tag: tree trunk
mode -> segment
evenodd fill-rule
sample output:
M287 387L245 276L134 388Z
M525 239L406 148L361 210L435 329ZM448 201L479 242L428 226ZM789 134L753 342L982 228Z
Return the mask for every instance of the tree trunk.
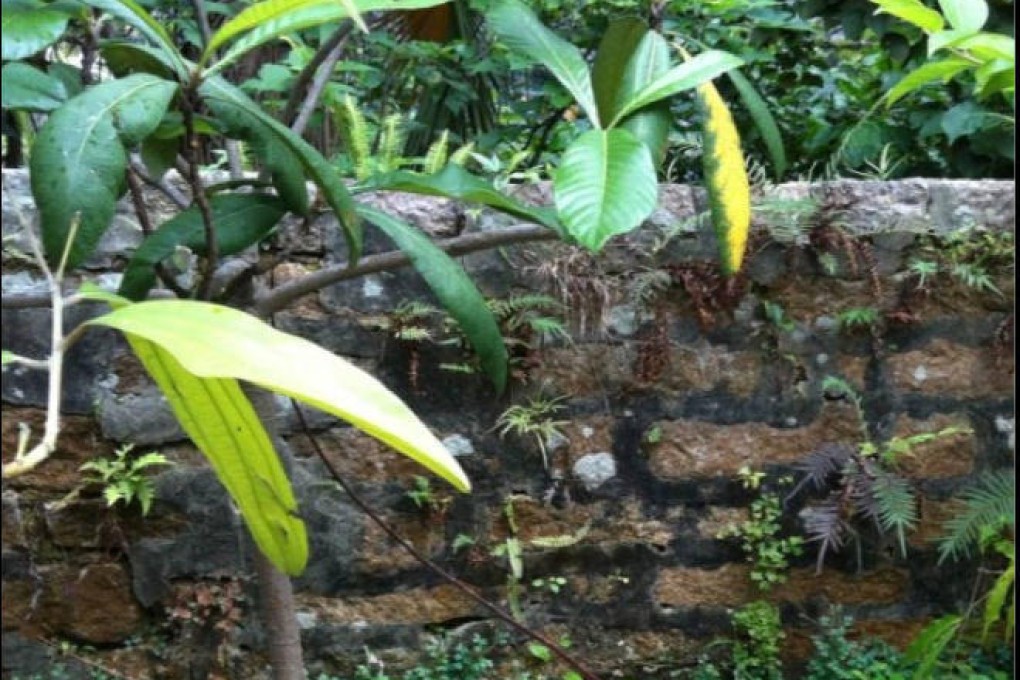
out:
M294 601L293 589L290 577L277 569L261 552L256 550L255 563L259 586L261 614L268 644L268 649L274 680L305 680L302 648Z

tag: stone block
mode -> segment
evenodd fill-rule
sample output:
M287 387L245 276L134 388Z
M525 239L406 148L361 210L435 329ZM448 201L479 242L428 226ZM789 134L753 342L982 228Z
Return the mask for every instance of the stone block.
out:
M771 464L789 464L801 459L813 451L820 444L827 441L856 441L860 438L856 412L847 404L827 404L815 421L803 427L787 428L776 428L763 423L744 423L725 425L692 420L662 421L658 425L661 429L661 441L649 448L649 465L655 475L664 479L677 479L722 476L735 476L738 470L745 465L758 469Z
M1014 388L1014 369L1011 360L1008 367L1000 365L990 350L966 346L942 339L936 339L920 349L888 356L887 369L893 388L902 392L944 397L967 398L1002 397L1012 395Z
M897 460L897 468L908 476L915 478L940 478L965 476L973 473L978 447L977 439L972 430L969 418L964 414L938 414L924 420L917 420L905 415L898 416L893 429L893 436L905 438L916 435L933 434L950 427L959 428L969 432L940 437L928 442L913 446L909 454L899 456Z

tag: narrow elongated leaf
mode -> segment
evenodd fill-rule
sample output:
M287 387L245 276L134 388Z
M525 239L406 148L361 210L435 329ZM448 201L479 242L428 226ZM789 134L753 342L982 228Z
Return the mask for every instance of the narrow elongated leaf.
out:
M229 49L213 64L204 71L204 77L219 72L256 47L281 36L316 26L352 17L351 8L362 13L385 10L390 11L420 9L442 4L449 0L314 0L267 0L251 6L222 26L212 38L200 61L200 65L206 64L217 49L233 41Z
M374 177L365 185L364 190L389 190L444 197L486 205L508 214L544 225L559 233L563 233L563 227L558 223L554 211L544 208L529 206L500 192L489 182L472 174L459 165L450 164L434 175L424 175L400 171Z
M403 251L411 258L412 263L428 284L441 303L458 323L477 354L483 369L499 392L505 390L509 357L498 325L480 292L458 263L438 247L423 233L383 212L360 205L362 215L379 228Z
M1011 559L1008 567L996 580L988 594L983 615L982 644L986 641L993 626L1002 619L1002 612L1006 599L1014 585L1015 577L1015 562Z
M758 131L761 135L771 160L775 177L778 181L785 173L787 162L785 148L779 128L766 103L754 87L739 70L731 70L726 74L735 87L746 109L751 116Z
M718 50L708 50L673 68L658 77L635 94L618 112L609 127L613 127L617 122L634 112L655 102L666 99L682 91L693 89L734 68L741 66L744 61L730 53Z
M624 129L592 130L582 135L571 144L564 154L554 179L555 204L567 232L580 243L596 253L610 237L631 231L653 212L657 204L657 178L651 155L647 147Z
M288 128L277 121L235 87L220 78L212 78L201 85L199 92L210 108L226 127L228 134L253 142L266 151L265 160L274 174L274 183L291 210L299 213L307 212L307 195L295 174L298 164L318 187L340 222L348 245L350 262L355 262L361 253L362 233L354 202L336 168L315 149Z
M927 84L938 80L947 81L957 74L973 66L970 61L957 57L951 57L940 61L926 63L905 76L885 95L887 107L892 106L896 101Z
M2 57L4 61L23 59L32 56L58 40L65 31L69 18L67 13L49 8L44 4L35 0L5 0L3 4L2 19Z
M172 65L179 77L183 78L187 77L188 69L185 62L176 47L174 41L161 23L157 21L139 4L133 0L82 0L86 5L94 7L123 21L140 32L149 40L160 48L161 52Z
M528 6L518 0L497 0L486 13L486 22L495 35L511 50L543 64L575 98L595 127L601 126L598 108L595 99L589 70L582 54L575 46L558 36L545 26L541 22Z
M288 479L269 437L252 405L234 379L198 377L182 365L173 352L136 334L127 332L129 344L166 397L183 429L209 460L214 471L238 507L259 549L280 571L296 576L304 570L308 556L308 546L305 526L297 514L297 505Z
M982 29L989 18L989 9L985 0L938 0L942 12L953 29L975 33Z
M601 41L594 65L592 78L601 120L613 120L620 109L643 88L669 69L670 57L668 45L660 35L648 29L643 20L625 19L612 23ZM631 114L621 125L649 148L656 166L660 165L668 145L668 136L671 125L671 115L668 102L662 101Z
M343 359L308 341L279 331L243 312L214 304L187 300L152 300L125 306L88 323L117 329L150 342L171 353L186 371L200 378L217 378L242 380L291 397L344 419L423 465L462 491L468 491L471 485L456 460L403 402L374 378Z
M943 16L938 12L927 7L919 0L870 0L878 6L876 13L888 13L916 26L927 33L933 33L942 30L944 26Z
M750 224L750 188L738 134L731 115L719 93L711 83L707 83L698 88L699 98L705 112L705 120L703 128L704 144L703 160L705 177L714 228L720 245L720 258L723 272L729 276L740 270L746 246Z
M54 111L38 134L30 160L32 191L40 212L44 249L50 261L57 262L64 250L72 219L77 212L81 214L80 226L67 263L72 267L84 261L94 249L113 217L116 200L122 194L127 156L124 146L137 144L157 127L178 85L146 74L137 74L121 79L103 82L85 91Z
M62 81L22 62L13 62L5 65L0 73L2 84L0 88L0 97L4 109L19 109L44 112L58 108L67 100L67 92Z
M119 294L133 300L143 299L156 282L154 267L173 254L177 246L185 246L201 254L205 252L205 233L203 219L196 206L178 214L145 239L135 252L124 271ZM250 246L267 236L286 212L283 202L275 197L255 194L224 194L213 196L209 201L214 222L218 248L220 255L230 255Z
M956 634L963 622L963 618L958 615L948 615L935 620L926 626L914 639L905 651L904 657L907 661L919 664L914 672L913 679L918 680L933 678L932 674L943 651Z

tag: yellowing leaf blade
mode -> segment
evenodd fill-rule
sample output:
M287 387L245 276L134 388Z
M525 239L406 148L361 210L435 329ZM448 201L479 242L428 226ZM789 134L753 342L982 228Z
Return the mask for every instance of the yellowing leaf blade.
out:
M705 120L703 128L704 142L704 174L711 207L712 220L720 245L720 255L723 272L728 275L735 274L741 267L749 233L751 212L750 187L740 143L739 135L727 106L712 83L706 83L698 88L699 98L705 111Z

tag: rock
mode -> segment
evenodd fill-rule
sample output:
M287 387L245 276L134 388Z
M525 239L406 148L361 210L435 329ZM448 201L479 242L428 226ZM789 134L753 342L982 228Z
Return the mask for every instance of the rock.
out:
M142 621L142 612L131 592L131 579L121 565L113 563L101 563L84 567L65 592L64 605L70 607L70 617L65 632L79 639L96 644L110 644L120 642L135 633Z
M574 476L579 479L588 491L594 491L607 481L615 477L617 473L616 461L612 454L607 452L600 452L582 456L574 462L573 469Z
M451 455L458 458L475 454L475 449L470 439L464 435L458 433L447 436L441 442Z
M5 489L2 493L2 527L2 536L3 546L22 546L24 541L23 520L19 495L14 491Z
M157 386L151 384L143 387L139 393L120 395L106 394L99 403L98 413L103 435L109 439L119 442L131 443L140 446L155 445L182 441L188 438L181 428L168 402Z
M1012 418L1004 416L996 416L995 421L995 426L996 430L1006 436L1010 450L1015 450L1015 418Z

